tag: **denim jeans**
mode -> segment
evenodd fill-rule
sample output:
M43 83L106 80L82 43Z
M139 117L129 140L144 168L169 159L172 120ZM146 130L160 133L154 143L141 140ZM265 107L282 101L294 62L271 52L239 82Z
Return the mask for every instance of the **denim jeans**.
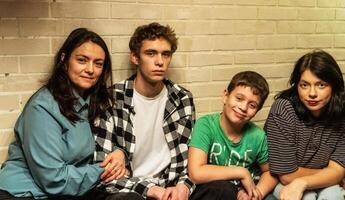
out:
M334 185L326 188L311 190L305 191L303 195L302 200L344 200L344 198L341 187L338 185ZM279 198L279 196L280 192L283 187L283 185L279 183L274 190L273 194L274 194L275 197Z

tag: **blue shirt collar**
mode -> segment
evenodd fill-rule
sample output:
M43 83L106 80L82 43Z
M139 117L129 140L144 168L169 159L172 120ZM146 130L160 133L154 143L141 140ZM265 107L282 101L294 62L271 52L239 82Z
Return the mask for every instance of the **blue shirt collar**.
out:
M73 89L72 88L73 94L78 100L77 104L74 107L75 111L79 113L86 108L88 108L90 101L90 95L85 99L83 99L75 89Z

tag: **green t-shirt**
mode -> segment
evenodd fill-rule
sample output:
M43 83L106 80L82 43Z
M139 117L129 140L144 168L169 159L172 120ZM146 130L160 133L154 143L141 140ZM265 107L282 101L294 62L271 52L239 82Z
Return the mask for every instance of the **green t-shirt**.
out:
M241 166L247 168L250 172L254 181L258 181L260 174L260 170L259 166L268 162L268 154L266 134L263 130L251 122L247 123L244 128L241 140L237 143L233 143L222 129L220 125L220 113L216 113L201 117L196 123L193 130L191 139L189 146L202 150L208 154L208 164L226 166Z

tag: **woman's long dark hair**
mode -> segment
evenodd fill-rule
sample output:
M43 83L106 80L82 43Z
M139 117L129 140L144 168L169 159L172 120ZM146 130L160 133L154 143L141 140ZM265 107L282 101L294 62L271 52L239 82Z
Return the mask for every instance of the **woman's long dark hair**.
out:
M311 118L310 111L304 106L299 97L298 92L298 84L300 80L301 76L304 71L308 69L315 75L322 80L326 82L331 85L332 89L332 95L330 101L323 110L321 114L321 117L328 121L335 121L341 119L344 111L344 80L340 69L337 63L333 57L325 51L319 50L314 51L306 54L299 59L298 60L295 65L289 81L290 88L279 93L275 98L284 98L290 100L293 104L296 112L302 119L307 120Z
M113 104L113 96L111 90L107 90L108 86L112 85L112 73L110 53L109 52L105 42L99 35L85 28L79 28L72 31L63 44L55 56L52 74L51 75L48 80L46 86L58 103L62 114L73 123L81 119L80 118L73 107L77 104L77 99L73 93L72 84L67 74L68 62L73 51L78 47L85 43L90 41L98 45L103 49L105 56L102 73L99 78L96 84L85 92L85 96L90 95L89 116L88 115L90 125L93 125L95 118L105 111L110 106Z

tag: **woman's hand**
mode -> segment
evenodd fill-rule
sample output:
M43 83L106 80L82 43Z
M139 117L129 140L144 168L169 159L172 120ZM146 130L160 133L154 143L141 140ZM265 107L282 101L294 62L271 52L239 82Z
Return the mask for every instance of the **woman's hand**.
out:
M297 178L289 184L283 187L280 193L280 199L283 200L300 200L302 199L303 193L306 188L306 183L302 180Z
M104 160L100 165L100 166L104 168L104 172L101 175L101 177L102 181L107 182L109 182L113 180L118 179L124 176L124 175L128 175L129 172L128 171L125 167L125 155L122 150L121 150L118 149L113 152L107 155L107 156Z

